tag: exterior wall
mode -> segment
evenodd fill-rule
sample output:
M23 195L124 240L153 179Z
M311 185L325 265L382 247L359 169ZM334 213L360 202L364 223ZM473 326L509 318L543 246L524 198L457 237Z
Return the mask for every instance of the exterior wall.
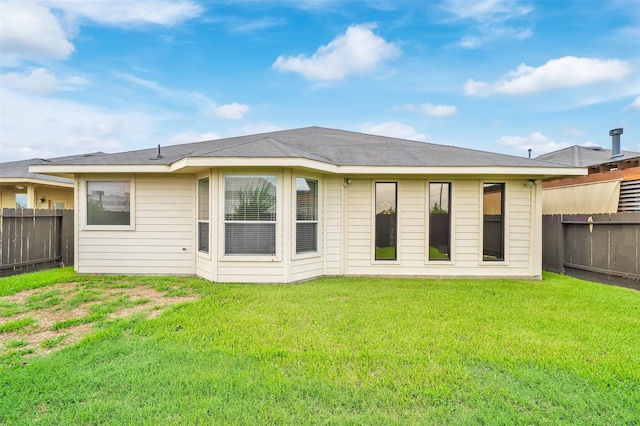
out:
M78 231L76 261L76 270L81 273L150 274L194 275L196 271L194 258L195 244L195 204L194 177L190 175L174 175L170 176L156 175L111 175L107 176L93 175L85 175L78 178L79 197L76 206L76 216ZM104 179L111 180L131 179L132 187L131 203L134 217L132 229L111 230L107 225L99 229L92 229L86 226L86 206L85 183L87 179Z
M26 186L21 190L16 189L14 185L3 186L0 190L0 210L3 208L16 208L15 197L17 193L27 194L27 208L35 208L36 206L40 209L49 209L53 208L52 201L59 201L65 203L65 209L73 209L74 193L73 188L42 186L34 186L30 184L20 184ZM45 199L45 203L38 203L41 198Z
M540 247L541 229L538 196L540 187L526 187L526 180L491 179L490 182L506 182L504 219L505 229L505 261L483 261L482 256L482 180L457 180L440 178L436 181L452 181L452 210L451 224L452 236L450 261L428 261L427 179L381 179L377 181L398 181L398 223L397 261L374 261L374 179L353 179L346 191L346 257L345 274L350 275L444 276L495 277L501 276L537 278L541 276Z
M344 217L343 206L343 192L344 188L343 184L344 180L340 177L332 177L327 177L323 180L324 216L324 222L320 224L324 226L324 271L325 275L329 275L338 276L343 274L343 257L344 253L343 232Z
M403 177L396 179L351 178L348 186L344 186L345 176L316 176L289 169L266 169L248 171L240 169L210 170L194 175L112 175L108 176L88 175L78 177L76 270L85 273L177 274L197 275L216 282L278 283L299 281L325 275L349 275L508 277L537 278L541 276L541 186L526 186L527 180L491 179L486 182L505 182L505 228L504 261L484 261L482 257L483 221L483 181L479 179L457 179L440 175L432 180L436 182L451 182L451 259L443 261L429 260L428 177ZM224 256L224 176L234 174L244 175L265 174L277 176L276 256ZM111 180L132 179L132 208L135 219L132 229L95 229L85 226L86 218L85 180L101 178ZM398 259L394 261L374 261L375 225L374 202L376 182L397 182L398 229L397 244ZM299 255L295 254L296 176L319 179L318 253ZM210 177L210 253L198 253L196 207L197 178Z

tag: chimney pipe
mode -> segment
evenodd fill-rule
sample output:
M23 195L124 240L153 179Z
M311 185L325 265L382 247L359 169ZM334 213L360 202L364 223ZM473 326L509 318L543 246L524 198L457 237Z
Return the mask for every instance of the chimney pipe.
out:
M620 143L620 135L623 134L623 128L617 128L609 131L609 135L612 136L612 153L610 159L613 160L622 158Z
M528 148L528 158L531 159L532 149L533 148Z
M160 159L163 158L161 154L161 148L159 143L157 147L157 152L156 159Z

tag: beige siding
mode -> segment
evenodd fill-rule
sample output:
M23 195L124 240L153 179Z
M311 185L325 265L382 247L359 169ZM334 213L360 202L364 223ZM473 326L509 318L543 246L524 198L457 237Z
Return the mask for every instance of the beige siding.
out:
M308 257L302 257L292 260L291 265L291 270L289 276L289 281L292 282L306 280L324 275L324 262L321 255L315 255Z
M78 209L79 227L77 267L78 271L85 273L97 272L101 273L146 274L195 274L194 252L195 248L194 187L194 176L177 176L145 175L134 178L135 191L132 203L135 209L135 230L99 230L83 229L85 214L84 197L79 197ZM84 178L92 179L92 175Z
M506 182L505 245L506 260L502 262L482 262L482 180L459 180L439 178L441 181L452 181L452 261L428 261L427 242L428 225L427 220L426 179L398 179L398 262L373 261L372 256L374 235L372 210L374 192L371 179L353 179L346 191L347 228L346 249L347 264L345 274L350 275L447 276L489 277L494 276L539 277L541 271L533 265L539 255L531 251L538 243L537 239L540 231L532 228L532 221L535 217L535 189L527 188L525 180L491 180Z
M343 253L342 246L343 248L342 228L343 224L343 203L342 199L344 186L342 178L328 177L323 180L324 194L324 229L324 247L325 271L326 275L343 275L343 265L342 261Z

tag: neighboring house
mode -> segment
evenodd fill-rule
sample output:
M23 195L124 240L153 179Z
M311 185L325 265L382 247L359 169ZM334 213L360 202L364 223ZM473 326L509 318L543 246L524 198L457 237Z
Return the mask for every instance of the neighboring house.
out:
M30 172L28 166L36 164L44 164L57 161L63 161L78 158L85 158L91 156L103 155L103 153L93 153L89 154L54 158L45 160L37 158L19 161L0 163L0 209L5 208L67 209L73 208L74 183L73 178L53 176Z
M597 147L574 146L539 156L535 159L572 166L588 168L588 175L579 177L568 177L543 182L543 214L584 214L607 213L640 211L640 152L620 151L619 144L614 143L611 150Z
M75 207L76 222L75 267L79 273L166 274L194 274L216 282L288 283L323 276L355 275L541 278L542 180L586 174L586 170L537 160L459 148L316 127L305 128L70 160L30 166L31 172L74 176L78 191Z

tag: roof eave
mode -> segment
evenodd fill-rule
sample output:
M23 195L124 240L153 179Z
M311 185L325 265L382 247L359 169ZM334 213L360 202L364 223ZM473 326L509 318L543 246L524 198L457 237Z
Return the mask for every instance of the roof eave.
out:
M186 157L167 165L63 165L59 164L37 165L30 166L29 170L33 172L56 175L62 175L90 173L182 173L200 170L206 168L215 168L280 167L308 169L317 172L332 174L367 175L444 175L489 176L508 175L549 179L570 176L583 176L588 174L587 168L532 166L528 167L508 166L356 166L342 166L301 158L256 158L234 157Z

